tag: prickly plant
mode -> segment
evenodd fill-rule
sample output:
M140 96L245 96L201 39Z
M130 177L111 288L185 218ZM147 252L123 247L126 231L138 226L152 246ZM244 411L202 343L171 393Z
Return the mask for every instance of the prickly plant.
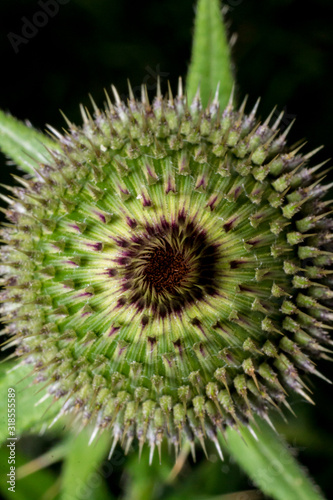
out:
M3 285L1 312L7 325L4 330L22 363L30 364L37 382L47 385L50 397L64 401L60 414L77 414L82 424L94 423L94 435L106 428L113 437L113 448L119 441L127 451L133 440L159 449L164 438L178 449L186 440L192 445L196 439L205 447L205 439L213 441L221 454L217 432L244 424L251 426L255 414L269 421L269 409L289 410L288 393L293 390L311 402L303 374L320 375L314 362L326 356L332 314L327 303L332 299L330 268L332 262L330 204L324 197L330 186L321 182L326 172L312 161L313 153L302 154L301 147L290 147L286 142L287 132L279 132L281 116L259 121L256 107L247 113L245 103L237 110L231 102L222 110L217 95L203 108L198 94L189 104L180 83L175 97L170 90L164 98L160 89L151 104L144 86L140 102L130 92L127 104L121 100L115 88L103 111L93 103L93 116L82 107L83 125L78 127L67 120L68 130L63 134L50 128L59 147L48 150L49 161L37 164L33 178L16 177L17 184L9 189L7 223L1 228Z

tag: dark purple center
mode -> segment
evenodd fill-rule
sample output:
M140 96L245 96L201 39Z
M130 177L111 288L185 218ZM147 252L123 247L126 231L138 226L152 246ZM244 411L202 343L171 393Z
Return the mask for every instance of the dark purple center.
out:
M158 247L151 252L148 256L146 265L143 270L143 281L147 284L149 288L153 288L158 293L162 293L164 292L173 293L176 288L180 287L188 275L191 268L189 261L185 258L184 254L181 250L176 251L169 243L165 243L165 247Z
M182 212L176 221L170 223L163 219L155 225L147 225L143 232L138 234L135 228L131 237L120 245L122 249L117 257L118 266L116 278L120 280L125 303L135 305L138 310L150 309L152 313L158 317L163 317L169 314L181 313L187 305L217 294L219 288L220 272L218 268L218 263L220 254L219 245L210 242L204 230L194 221L187 221Z

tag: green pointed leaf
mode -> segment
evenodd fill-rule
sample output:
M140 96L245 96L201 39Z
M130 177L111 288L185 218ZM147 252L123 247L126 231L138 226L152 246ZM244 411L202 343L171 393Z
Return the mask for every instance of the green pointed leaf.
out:
M140 458L137 451L130 455L126 464L127 485L125 499L123 500L143 500L156 498L156 493L162 485L170 484L169 477L174 465L173 456L169 455L167 449L163 449L162 454L162 458L161 463L156 449L154 455L150 464L150 455L151 449L144 447ZM179 498L187 500L186 494L185 496L182 489Z
M194 36L192 52L192 58L187 79L187 91L189 102L192 102L199 85L203 105L206 106L210 98L213 97L218 84L220 84L219 98L222 109L226 106L230 96L234 82L231 70L230 51L227 39L226 32L222 17L220 2L219 0L198 0L195 24Z
M88 445L92 430L90 429L83 429L78 436L74 437L71 444L63 466L61 491L60 500L67 500L72 498L78 500L82 499L89 500L113 500L107 490L105 479L113 473L113 461L107 461L107 453L110 447L110 440L106 431L89 446Z
M28 126L0 110L0 150L14 161L20 167L25 171L29 173L34 173L34 169L38 162L44 162L49 159L49 155L45 147L52 148L58 148L57 144L45 135Z
M0 378L0 443L4 441L8 436L8 423L7 419L8 397L8 388L15 388L15 434L18 438L23 432L30 431L39 432L43 423L49 423L57 414L61 410L62 403L56 402L52 403L52 397L47 398L44 402L37 406L34 405L47 393L46 389L39 390L44 386L32 384L34 377L30 375L32 371L32 367L28 365L19 365L13 369L13 365L5 363L1 365Z
M8 448L3 446L0 450L0 467L1 477L7 479L0 482L0 486L1 498L20 500L34 499L35 500L42 500L46 492L52 489L57 479L55 473L46 469L38 471L21 479L16 478L15 493L7 488L12 486L6 481L10 479L7 476L10 470L10 464L8 464ZM29 462L30 458L23 454L20 450L18 445L15 451L15 461L16 473L20 466L23 466Z
M287 445L283 443L280 437L270 429L268 425L261 421L259 421L260 428L255 428L255 433L258 439L257 441L246 427L240 427L240 435L234 430L230 428L227 431L227 448L231 454L254 482L265 494L269 495L276 500L323 500L324 498L317 487L291 453Z

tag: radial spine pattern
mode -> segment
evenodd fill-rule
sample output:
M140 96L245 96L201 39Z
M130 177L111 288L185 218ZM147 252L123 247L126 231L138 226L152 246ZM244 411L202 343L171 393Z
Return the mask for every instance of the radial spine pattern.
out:
M51 397L65 401L61 413L81 413L82 423L95 422L95 434L106 428L128 451L134 439L158 449L165 437L178 449L184 440L205 442L206 437L218 446L217 433L229 425L250 424L254 413L268 420L268 408L288 408L287 393L292 390L311 400L301 376L305 373L320 375L313 361L326 355L331 321L331 221L328 201L322 200L330 186L321 184L321 165L309 166L310 154L302 156L298 149L286 149L286 132L279 133L279 118L271 124L271 116L262 124L256 118L256 107L248 115L230 105L221 111L216 98L203 110L198 96L189 107L180 85L178 95L163 98L160 92L150 105L144 87L140 103L131 95L126 105L114 90L115 102L102 111L94 107L94 118L84 109L82 128L68 122L69 132L63 135L53 130L61 149L49 152L54 160L37 166L35 178L17 178L21 186L12 188L6 215L10 222L2 227L2 272L5 289L2 293L2 312L7 325L4 331L24 363L31 363L37 381L47 385Z

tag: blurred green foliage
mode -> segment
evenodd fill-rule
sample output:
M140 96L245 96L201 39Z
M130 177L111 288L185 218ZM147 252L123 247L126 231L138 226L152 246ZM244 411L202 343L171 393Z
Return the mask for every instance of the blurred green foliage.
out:
M29 119L37 128L44 129L46 122L60 128L64 126L59 107L74 122L80 123L78 103L89 105L88 91L100 106L104 101L103 87L115 84L123 98L127 95L127 77L131 80L135 95L139 96L141 83L145 82L152 97L156 88L157 73L165 91L168 79L176 89L178 75L186 76L190 57L195 0L165 0L161 1L71 0L59 6L59 11L25 43L20 43L16 54L8 33L22 36L24 17L30 21L41 8L36 0L1 0L2 35L0 40L1 80L0 107L22 120ZM249 94L249 105L253 104L258 96L262 98L259 114L265 118L276 104L278 111L286 110L283 126L287 126L293 118L297 119L290 135L292 141L308 138L307 151L325 143L325 149L317 155L318 162L333 155L333 145L331 137L333 109L332 77L331 70L333 57L332 2L328 0L307 3L297 0L268 0L259 4L254 0L227 0L228 11L226 17L230 36L237 32L238 38L232 50L239 99ZM159 467L156 455L152 467L148 467L146 455L139 463L135 454L125 459L119 449L116 461L111 459L112 471L105 479L115 499L124 494L126 499L152 498L175 500L201 498L222 500L222 494L255 488L228 455L222 464L212 448L208 453L211 461L206 461L202 452L198 450L196 463L189 459L175 480L168 480L173 464L173 454ZM322 380L313 378L308 382L314 393L315 408L295 397L291 405L298 417L288 416L288 425L278 418L277 425L297 454L299 461L307 467L328 498L333 498L332 472L333 458L332 423L333 419L332 388ZM54 466L50 469L36 473L29 480L37 489L29 491L28 478L22 481L25 498L49 500L45 495L54 479L59 475L59 468ZM22 442L18 459L24 463L37 456L36 443L43 443L43 438L34 437ZM8 183L13 169L1 159L1 182ZM331 362L321 362L319 370L332 379L333 371ZM46 450L48 443L37 446L39 453ZM98 498L98 488L93 490L91 498ZM104 498L103 482L99 498ZM261 498L249 494L247 499ZM0 459L2 464L4 452L2 448ZM136 493L134 486L143 489Z

